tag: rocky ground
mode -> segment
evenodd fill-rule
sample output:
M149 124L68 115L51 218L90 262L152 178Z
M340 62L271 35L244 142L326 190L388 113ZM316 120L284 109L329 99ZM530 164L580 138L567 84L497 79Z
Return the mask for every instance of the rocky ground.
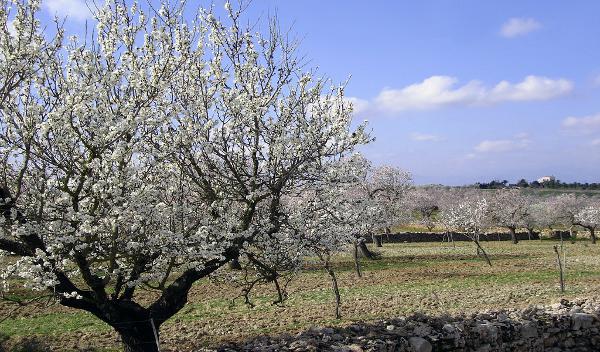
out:
M549 306L534 306L521 310L490 311L468 316L443 316L433 317L421 315L375 322L371 324L354 324L344 328L313 328L295 335L283 335L276 337L259 337L243 343L228 344L217 349L221 352L240 351L389 351L413 351L418 352L443 351L600 351L600 322L598 318L600 311L600 300L581 300L565 301Z

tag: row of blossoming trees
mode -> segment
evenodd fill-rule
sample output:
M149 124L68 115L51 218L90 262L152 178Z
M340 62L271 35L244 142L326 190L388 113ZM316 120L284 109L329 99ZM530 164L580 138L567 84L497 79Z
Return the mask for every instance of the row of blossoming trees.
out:
M413 189L407 196L408 211L412 213L412 221L418 222L432 230L436 226L446 231L460 231L477 237L487 230L496 229L503 229L510 233L513 242L518 243L516 233L518 229L526 230L530 238L534 235L534 231L540 231L557 229L573 231L576 227L586 230L592 243L596 243L596 230L600 225L600 200L599 196L577 195L573 193L544 195L534 193L528 194L516 189L503 189L495 191L487 191L465 188L446 188L426 187Z
M262 32L243 25L242 12L226 3L226 16L222 21L210 10L201 10L188 21L182 5L169 3L146 9L117 0L110 0L95 13L97 24L94 34L82 41L74 37L65 42L59 22L53 30L43 30L38 17L39 1L0 0L0 174L0 253L3 296L17 283L55 296L62 305L88 311L114 328L120 335L127 351L153 351L160 326L186 304L191 285L234 262L245 271L244 286L246 297L256 283L273 283L280 302L286 297L281 278L300 269L306 257L317 258L329 276L338 302L335 315L339 316L339 291L330 258L338 252L353 249L357 272L360 276L359 255L372 256L363 239L372 236L379 243L378 232L397 224L414 221L413 216L431 227L437 224L467 232L476 241L490 219L510 229L554 226L559 223L596 224L597 208L572 209L570 205L539 204L518 217L506 204L521 206L521 196L514 192L487 199L478 194L454 194L434 189L411 189L410 174L389 166L375 167L353 149L371 140L363 124L351 129L352 107L344 97L344 86L316 76L295 53L298 44L287 39L273 22ZM153 302L142 296L146 289L158 292ZM574 210L566 221L564 208Z

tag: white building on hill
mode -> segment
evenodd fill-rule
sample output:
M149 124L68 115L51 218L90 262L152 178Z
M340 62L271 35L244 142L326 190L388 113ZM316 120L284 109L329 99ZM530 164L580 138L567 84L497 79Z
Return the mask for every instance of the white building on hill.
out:
M551 182L556 180L557 179L553 176L542 176L541 178L537 179L537 181L538 183Z

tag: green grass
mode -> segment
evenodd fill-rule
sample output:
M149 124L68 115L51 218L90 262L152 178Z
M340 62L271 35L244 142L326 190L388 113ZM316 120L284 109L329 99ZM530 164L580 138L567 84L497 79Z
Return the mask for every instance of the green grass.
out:
M523 241L516 245L506 242L485 241L484 246L491 258L493 266L489 268L476 254L473 244L466 242L456 242L456 248L446 243L422 243L388 244L378 249L383 258L375 261L361 260L363 278L357 279L350 254L337 255L334 262L342 296L342 320L331 319L333 299L327 275L315 265L301 273L289 286L290 296L283 307L271 305L275 297L272 286L259 287L251 296L255 308L245 306L242 299L232 300L240 294L235 288L206 281L197 282L191 293L188 305L161 328L165 346L179 346L184 341L190 344L187 348L218 344L223 341L270 333L293 332L315 325L344 325L356 321L403 315L419 312L435 314L468 312L482 309L516 307L542 303L551 303L562 298L594 296L600 287L600 246L589 245L587 241L565 242L568 261L566 275L567 293L561 294L558 288L558 276L552 247L557 241ZM88 313L54 306L46 310L32 311L12 317L0 323L0 331L14 340L26 336L42 336L56 343L86 337L93 345L110 349L115 345L115 335L110 335L111 328Z
M6 320L0 324L0 331L9 336L18 335L18 336L41 335L58 335L76 331L96 331L101 330L109 332L111 328L106 324L87 312L74 312L70 313L50 313L46 314L42 313L36 316L24 317L20 317Z

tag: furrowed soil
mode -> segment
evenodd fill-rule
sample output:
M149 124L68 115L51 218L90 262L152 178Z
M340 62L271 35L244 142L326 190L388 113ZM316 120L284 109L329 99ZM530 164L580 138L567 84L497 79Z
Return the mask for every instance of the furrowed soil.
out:
M252 294L253 309L245 304L238 288L208 280L199 281L191 291L189 302L178 314L161 327L161 351L190 351L203 347L213 347L228 341L237 341L264 334L294 333L315 326L345 326L356 322L403 316L418 312L429 314L463 314L490 309L521 308L534 304L550 304L564 298L570 299L579 297L597 298L600 287L600 245L592 245L587 241L565 242L567 263L566 274L566 293L560 294L556 257L552 247L557 242L545 241L523 241L516 245L508 242L487 242L483 244L492 261L491 268L478 256L473 243L422 243L388 244L376 249L381 253L381 259L373 261L362 259L363 278L358 278L353 270L353 263L350 255L340 255L335 258L335 267L342 295L342 320L333 319L333 299L327 274L319 268L317 262L309 264L288 286L289 299L281 306L271 305L276 298L273 286L260 286ZM16 309L14 304L0 302L0 342L5 339L4 346L12 346L26 339L58 351L74 351L89 348L100 351L114 351L121 350L117 334L108 326L88 313L55 305L46 306L46 301L40 300L34 304ZM139 291L148 301L157 294L149 291ZM25 290L15 292L23 296L32 294Z

